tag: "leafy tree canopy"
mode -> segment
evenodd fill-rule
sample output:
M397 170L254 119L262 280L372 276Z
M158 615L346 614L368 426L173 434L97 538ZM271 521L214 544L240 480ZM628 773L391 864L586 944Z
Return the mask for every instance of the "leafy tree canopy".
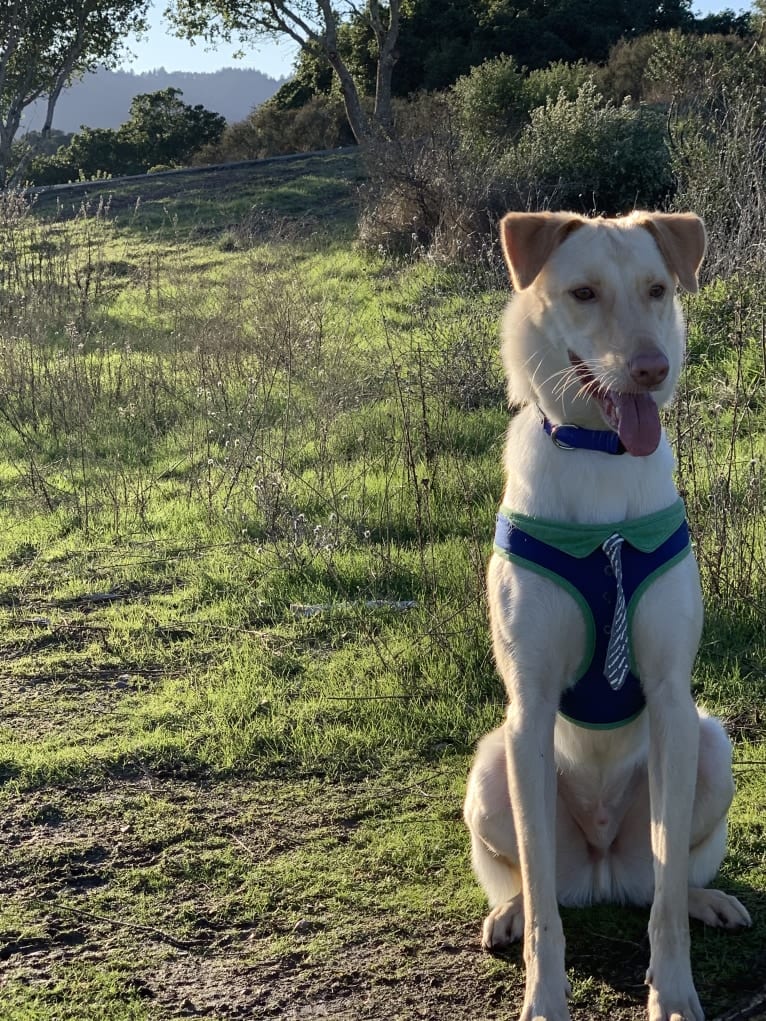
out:
M392 80L400 22L400 0L388 0L387 5L377 0L283 0L172 0L165 13L176 25L180 34L190 39L202 37L212 42L237 38L244 43L259 37L287 37L298 43L308 60L331 68L340 90L350 126L356 139L362 143L378 130L389 132L393 119L391 102ZM340 32L349 22L360 26L366 35L374 63L373 87L366 88L368 83L357 79L354 68L347 60L348 48L340 40ZM371 117L361 97L366 93L375 97Z
M114 62L121 50L127 36L145 29L149 0L59 0L55 3L45 0L11 0L0 5L0 184L4 184L8 177L13 142L19 128L23 111L38 98L47 97L48 104L43 137L50 131L55 105L64 86L74 78L99 65Z
M119 133L126 142L134 146L140 160L150 166L156 164L185 165L201 146L217 141L223 132L226 124L225 118L221 115L208 110L200 104L192 106L181 102L182 90L175 88L168 88L151 93L138 95L131 102L129 120L119 129Z
M556 61L604 62L619 39L633 39L652 31L676 28L684 32L700 31L691 11L690 0L520 0L402 0L401 23L393 81L393 94L404 97L421 90L442 90L483 62L501 55L511 56L526 69L543 68ZM365 94L372 94L375 82L375 66L370 33L362 18L351 16L338 27L338 46ZM287 106L301 106L311 95L331 91L331 80L326 73L326 62L319 51L302 51L292 80L280 89L278 101ZM715 31L742 32L749 20L724 11L715 24Z

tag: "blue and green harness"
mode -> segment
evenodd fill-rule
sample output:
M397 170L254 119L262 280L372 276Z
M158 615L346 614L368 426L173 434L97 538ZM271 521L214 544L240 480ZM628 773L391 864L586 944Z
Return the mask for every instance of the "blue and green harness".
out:
M689 554L691 547L683 500L661 511L624 522L598 525L566 523L526 516L502 507L497 517L494 551L506 559L552 580L574 598L583 613L586 629L585 653L572 681L561 697L559 712L572 723L586 728L605 729L621 727L638 717L646 705L632 648L632 618L641 595L661 575Z

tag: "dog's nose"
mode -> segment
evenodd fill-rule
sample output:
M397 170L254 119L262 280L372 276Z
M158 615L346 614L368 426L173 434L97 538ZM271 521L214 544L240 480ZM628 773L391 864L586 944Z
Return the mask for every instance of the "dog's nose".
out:
M669 372L669 363L667 357L659 350L641 352L631 358L628 366L631 377L637 383L643 387L649 388L658 386L665 380Z

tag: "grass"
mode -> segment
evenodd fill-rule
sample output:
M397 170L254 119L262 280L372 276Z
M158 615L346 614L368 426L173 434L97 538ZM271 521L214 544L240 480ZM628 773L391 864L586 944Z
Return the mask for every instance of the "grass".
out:
M222 249L231 251L248 247L252 236L289 227L296 232L313 232L328 223L334 233L354 228L355 190L363 180L357 155L345 153L294 161L264 163L222 171L196 171L190 176L173 175L115 184L102 180L70 191L48 190L35 198L35 210L47 223L81 218L83 208L90 211L106 207L116 224L134 234L146 234L152 243L159 237L177 239L179 235L198 240L214 237Z
M0 226L7 267L0 299L0 636L4 711L0 725L1 839L9 873L0 882L0 1006L8 1018L299 1017L307 1004L350 1018L505 1017L524 981L518 949L498 961L477 952L482 897L471 876L459 805L475 740L502 718L503 694L490 655L482 579L501 482L500 455L507 416L495 336L506 285L489 269L386 260L350 244L357 170L352 158L335 157L249 171L249 179L147 180L63 217L40 199L33 212L9 205ZM668 426L675 439L706 592L708 621L694 681L696 696L727 719L736 741L738 794L722 884L740 894L761 926L766 915L763 844L764 678L762 310L758 288L712 284L691 304L690 367ZM565 914L575 1019L643 1017L646 912L603 908ZM710 1016L740 1002L763 985L760 930L733 937L699 928L693 934L694 971Z

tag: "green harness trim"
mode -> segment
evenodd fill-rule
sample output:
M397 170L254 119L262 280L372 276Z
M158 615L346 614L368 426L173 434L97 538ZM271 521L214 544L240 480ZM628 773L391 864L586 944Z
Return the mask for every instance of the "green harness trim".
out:
M627 521L603 524L575 524L532 517L515 512L504 506L499 510L512 523L531 536L572 556L579 558L587 557L615 533L619 534L633 547L643 552L653 552L677 530L686 518L683 500L679 498L675 503L660 511Z

